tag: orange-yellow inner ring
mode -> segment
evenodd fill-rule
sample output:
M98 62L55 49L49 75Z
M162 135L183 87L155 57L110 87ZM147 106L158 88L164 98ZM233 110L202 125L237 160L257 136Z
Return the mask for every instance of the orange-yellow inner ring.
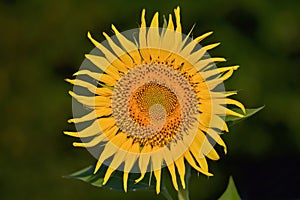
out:
M150 136L143 135L133 138L137 141L139 141L142 146L149 144L153 146L163 146L169 143L174 137L178 131L180 123L181 115L181 111L179 102L175 94L171 90L164 86L160 85L156 83L150 83L142 86L135 90L130 99L129 104L129 110L130 116L134 122L136 122L140 126L146 126L151 123L151 119L149 113L150 107L156 104L159 104L163 106L167 114L165 123L160 131L155 134Z

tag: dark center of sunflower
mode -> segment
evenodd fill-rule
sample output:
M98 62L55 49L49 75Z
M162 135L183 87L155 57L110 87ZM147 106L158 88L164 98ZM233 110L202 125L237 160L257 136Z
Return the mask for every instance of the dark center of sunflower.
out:
M140 126L151 126L151 129L157 131L154 135L149 135L146 133L134 139L138 141L143 145L150 142L152 145L156 145L163 146L170 142L176 134L178 128L180 123L181 113L179 102L175 94L171 90L164 86L160 85L156 83L149 83L140 87L134 92L129 101L129 108L130 116L134 122L135 122Z

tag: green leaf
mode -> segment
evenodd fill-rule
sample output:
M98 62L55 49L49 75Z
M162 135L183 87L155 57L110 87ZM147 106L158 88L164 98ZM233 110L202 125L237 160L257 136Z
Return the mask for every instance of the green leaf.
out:
M218 200L241 200L241 199L238 193L232 177L230 176L228 185L225 191L222 195Z
M235 124L253 115L263 109L266 106L262 106L258 108L248 108L246 109L246 113L244 117L242 118L234 116L226 116L225 120L230 126ZM230 109L238 113L243 114L245 114L238 108L232 108L234 109Z
M94 186L99 187L108 188L114 190L120 191L124 191L123 186L123 172L117 170L113 172L108 181L104 186L103 182L106 171L108 167L104 166L101 166L101 167L96 174L93 174L95 167L96 166L92 165L81 170L66 176L63 177L66 178L75 179L80 180L89 183ZM155 183L153 179L151 181L150 177L150 173L148 172L145 176L143 180L138 183L135 183L135 180L139 178L140 174L135 173L131 173L129 174L128 183L128 191L147 190L154 190L155 188Z

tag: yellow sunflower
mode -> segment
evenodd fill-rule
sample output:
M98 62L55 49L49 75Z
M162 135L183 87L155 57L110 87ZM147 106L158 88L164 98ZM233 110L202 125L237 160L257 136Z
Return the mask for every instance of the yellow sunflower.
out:
M108 165L103 184L107 183L111 174L116 170L123 170L123 187L126 192L129 173L140 173L140 178L135 181L138 182L143 179L146 172L153 172L156 179L156 193L160 192L161 171L163 167L168 167L174 187L178 191L177 173L179 176L182 187L185 188L185 162L196 170L208 176L212 176L208 169L206 158L216 160L220 158L214 148L215 143L223 146L226 153L226 147L220 136L223 131L229 132L225 120L225 115L231 115L241 117L244 116L225 107L229 104L237 106L245 112L244 106L239 102L228 97L237 93L235 91L225 92L223 85L223 81L229 78L239 66L216 67L215 63L227 61L223 58L210 57L207 52L220 44L218 43L202 46L198 43L211 34L210 32L193 39L182 33L180 18L180 10L179 6L174 11L176 21L174 25L171 13L164 28L159 28L159 14L155 13L149 27L146 25L145 10L142 11L140 28L121 33L112 25L115 35L111 37L104 33L105 41L99 44L88 32L88 37L96 47L94 51L86 55L86 62L92 63L94 67L84 67L74 75L78 76L73 80L65 79L76 87L83 88L88 92L80 95L76 90L68 92L74 99L85 107L88 113L73 118L68 121L77 125L85 124L75 132L65 132L65 134L75 137L81 138L82 142L73 142L74 147L87 147L98 159L94 172L95 174L103 164Z

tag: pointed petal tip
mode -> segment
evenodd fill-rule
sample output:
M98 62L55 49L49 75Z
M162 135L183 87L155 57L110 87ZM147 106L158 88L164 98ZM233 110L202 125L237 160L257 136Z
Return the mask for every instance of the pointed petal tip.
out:
M105 33L107 32L102 32L103 36L106 38L110 37Z
M224 153L227 154L227 149L228 148L224 147Z
M182 188L185 189L186 189L186 185L185 182L182 182Z
M173 185L175 190L178 191L179 190L178 186Z
M160 188L158 186L156 189L156 194L159 194L160 192Z
M93 174L96 174L98 170L95 169L93 172ZM103 184L104 186L104 183Z
M111 27L114 32L116 35L120 34L120 33L114 25L112 23Z
M73 132L65 131L63 133L66 135L74 137L78 137L78 133L77 132Z
M128 182L128 176L129 174L125 172L124 171L123 180L123 187L125 192L127 192L127 190L128 184L127 186Z
M88 31L87 36L89 40L93 41L92 35L91 35L90 31Z
M69 123L74 123L75 122L74 119L70 119L66 121Z
M208 36L213 34L213 31L210 31L206 33Z
M135 180L135 184L139 183L144 177L145 176L145 172L144 174L143 172L139 178Z
M101 162L100 164L98 160L98 163L97 163L95 168L93 172L93 174L96 174L98 171L101 165ZM104 185L104 183L105 185L104 180L102 184Z
M73 91L68 91L69 94L73 97L75 94Z
M83 143L74 142L71 144L75 147L82 147L83 145L82 146Z
M65 78L64 81L71 83L72 80L68 78Z

